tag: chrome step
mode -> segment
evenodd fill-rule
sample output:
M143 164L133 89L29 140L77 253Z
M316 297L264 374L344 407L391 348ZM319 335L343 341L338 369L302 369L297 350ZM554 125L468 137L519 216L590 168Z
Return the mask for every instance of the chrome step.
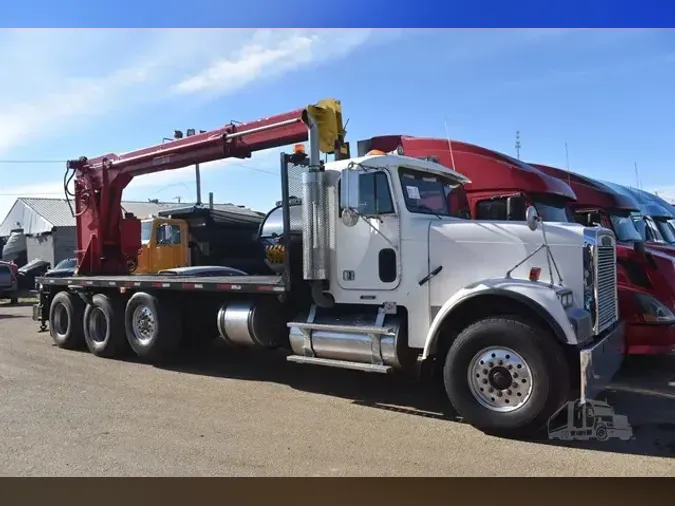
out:
M368 372L372 372L386 374L392 371L393 368L390 366L339 360L303 356L299 355L287 355L287 361L297 363L304 364L317 365Z

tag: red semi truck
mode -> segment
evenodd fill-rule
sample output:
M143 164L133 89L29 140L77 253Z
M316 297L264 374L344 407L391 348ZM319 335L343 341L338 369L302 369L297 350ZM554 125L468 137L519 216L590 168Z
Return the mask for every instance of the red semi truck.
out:
M623 212L628 220L620 224L618 219L605 221L601 225L613 230L621 242L617 247L618 275L618 291L621 315L627 321L626 334L627 352L631 354L646 354L669 353L675 344L675 329L671 310L675 303L675 270L672 262L665 254L654 251L643 253L634 251L634 244L626 245L630 238L637 240L640 249L640 236L633 227L629 215L636 201L627 198L616 202L609 189L603 192L597 191L591 198L590 189L570 183L569 178L560 176L554 169L546 171L541 167L519 161L501 153L468 143L436 138L421 138L409 136L391 135L372 138L358 142L359 154L374 149L434 160L449 167L456 167L472 181L462 186L467 195L449 196L458 202L465 202L467 211L475 220L525 220L525 207L534 206L544 221L576 223L575 211L594 202L596 207L601 202L618 217ZM627 236L626 226L633 229L633 236Z
M617 252L620 311L625 322L629 354L660 354L672 352L675 347L675 265L671 257L650 245L646 245L636 227L631 214L638 211L640 204L628 194L618 194L605 184L588 177L546 165L530 164L545 173L568 183L577 195L577 200L570 205L578 222L585 226L599 225L613 230L617 238Z

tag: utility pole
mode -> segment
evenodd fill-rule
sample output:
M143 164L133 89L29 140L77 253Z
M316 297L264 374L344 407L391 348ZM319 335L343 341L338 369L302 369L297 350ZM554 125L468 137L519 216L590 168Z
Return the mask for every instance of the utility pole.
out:
M520 131L516 131L516 136L515 147L516 151L517 159L520 160L520 150L521 146L520 137Z
M196 190L196 202L199 206L201 203L201 183L200 170L199 163L195 163L195 168ZM183 138L184 136L183 132L179 130L174 130L173 140L178 140ZM196 135L196 130L192 128L186 130L185 137L188 137ZM200 130L199 133L201 134L207 132L204 130ZM162 142L173 139L164 138ZM177 201L180 203L180 200Z
M570 168L569 159L568 145L569 144L565 143L566 165L566 168L569 173Z
M637 189L641 189L641 184L640 184L638 167L637 162L634 162L634 165Z

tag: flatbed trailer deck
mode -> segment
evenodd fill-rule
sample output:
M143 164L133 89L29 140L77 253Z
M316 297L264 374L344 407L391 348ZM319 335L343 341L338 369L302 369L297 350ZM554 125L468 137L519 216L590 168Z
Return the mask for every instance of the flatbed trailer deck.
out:
M274 275L226 276L186 276L164 275L140 275L86 276L75 276L67 278L37 278L36 282L45 286L101 287L109 288L113 287L139 289L187 290L235 292L246 293L282 293L286 291L285 285L282 277Z

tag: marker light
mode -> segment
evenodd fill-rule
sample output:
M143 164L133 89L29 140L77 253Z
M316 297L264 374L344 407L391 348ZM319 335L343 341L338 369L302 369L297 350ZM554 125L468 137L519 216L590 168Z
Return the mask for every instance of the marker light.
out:
M305 152L305 148L304 144L296 144L293 149L293 152L296 153L300 153L304 154Z
M541 268L537 267L534 267L530 269L529 277L530 281L538 281L540 277L541 272Z
M380 150L372 150L368 152L366 156L383 155L387 154L386 153Z

